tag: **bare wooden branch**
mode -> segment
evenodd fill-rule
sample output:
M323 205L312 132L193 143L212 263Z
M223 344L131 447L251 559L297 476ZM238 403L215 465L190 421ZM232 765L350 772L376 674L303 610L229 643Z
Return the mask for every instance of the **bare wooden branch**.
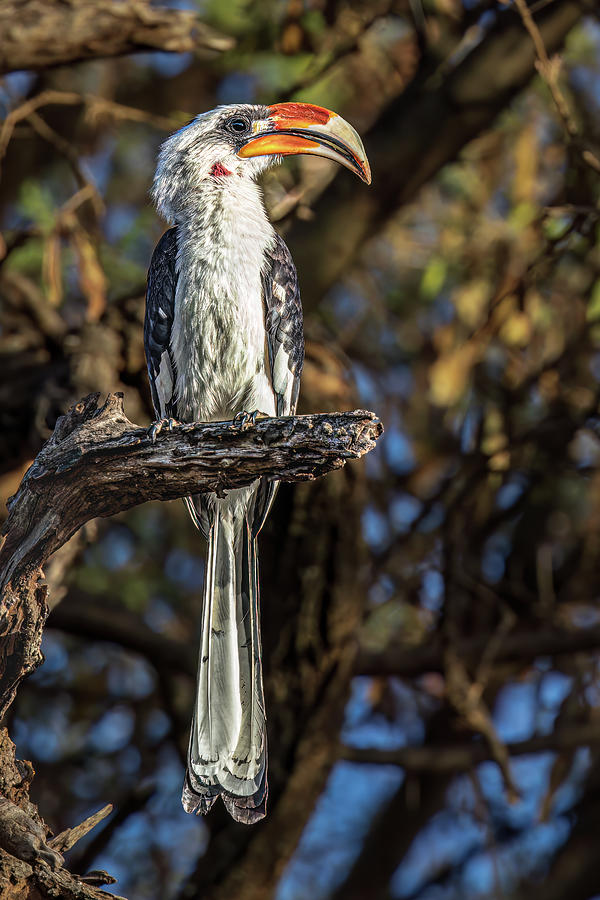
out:
M0 636L4 639L0 655L0 709L4 714L21 680L39 664L41 632L47 616L46 587L41 568L50 554L59 548L90 518L108 516L152 499L166 500L208 491L219 493L248 484L261 475L287 481L309 480L343 466L346 460L359 457L373 448L383 426L374 414L363 411L259 420L255 426L243 429L229 422L183 425L160 434L154 444L145 429L132 424L125 415L121 393L110 395L100 409L96 393L76 404L67 415L59 419L54 432L26 474L15 497L11 498L0 553Z
M484 761L494 759L494 752L486 742L474 741L454 744L411 747L404 747L391 750L376 748L359 748L343 746L340 750L341 758L355 762L388 765L397 765L412 771L447 773L452 774L467 770ZM550 751L558 751L585 746L598 746L600 742L600 726L594 721L580 723L573 723L550 734L536 736L523 741L508 743L504 746L509 756L525 755Z
M231 422L183 425L161 433L153 443L146 429L133 425L124 414L122 394L111 394L100 408L97 393L82 400L58 421L54 432L26 474L17 493L9 502L9 512L0 549L0 707L4 713L23 677L41 662L40 641L48 610L42 567L48 557L89 519L112 514L151 499L169 499L207 491L223 492L264 476L290 481L309 480L343 466L347 459L357 458L372 449L383 429L377 417L365 411L261 420L249 428L234 426ZM112 810L109 805L76 827L48 840L47 831L34 806L0 778L0 885L15 884L17 893L8 897L21 897L33 885L40 895L89 900L108 896L97 887L113 880L107 873L95 872L82 878L70 874L62 865L61 851L69 849ZM14 762L14 747L9 742L0 758L16 767L29 765ZM23 774L14 776L27 785Z
M557 54L550 58L546 49L545 43L526 0L515 0L515 5L530 36L534 45L537 57L535 65L538 72L547 85L567 135L571 142L577 145L584 162L596 172L600 172L600 162L591 150L579 145L579 129L560 85L559 80L562 63L561 57Z
M174 131L184 123L180 116L165 117L153 114L141 109L123 105L94 94L48 89L30 97L8 113L0 129L0 161L4 158L9 144L16 127L24 120L30 120L37 110L47 106L84 106L86 119L92 124L102 120L144 122L162 131ZM72 212L74 208L72 199L62 208L61 213ZM71 147L71 155L75 154ZM88 195L91 187L88 185Z
M10 0L0 5L0 74L18 70L38 70L87 59L112 57L136 52L156 50L178 53L200 50L222 51L233 47L234 40L202 23L195 12L152 6L144 0L134 2L82 0L66 3L56 0Z
M47 843L44 830L40 823L26 813L23 809L7 798L0 796L0 847L9 854L24 862L34 863L38 860L42 860L52 869L57 869L63 862L61 854Z
M33 776L33 769L30 763L15 759L15 748L5 729L0 729L0 896L5 900L22 900L26 897L35 898L60 898L64 900L106 900L110 896L99 889L98 885L112 883L113 879L108 875L103 882L98 875L90 880L73 874L64 868L61 847L55 846L58 839L48 840L48 831L36 807L28 798L29 785Z
M62 852L70 849L90 831L113 811L113 804L108 804L87 818L78 825L62 832L49 842L49 846L52 850Z
M600 651L600 627L568 630L564 628L549 627L541 630L510 631L494 656L495 663L528 662L540 656L557 656ZM443 647L440 640L431 640L415 647L394 645L383 651L371 652L365 648L360 651L356 661L356 674L369 675L378 677L393 676L411 678L427 672L442 672L444 667ZM461 639L456 646L456 653L470 665L476 665L486 647L487 637Z

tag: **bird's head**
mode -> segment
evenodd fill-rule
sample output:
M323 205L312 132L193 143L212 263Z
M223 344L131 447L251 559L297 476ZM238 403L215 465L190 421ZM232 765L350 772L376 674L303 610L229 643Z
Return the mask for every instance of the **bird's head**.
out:
M361 139L353 127L335 112L311 104L291 102L269 106L245 104L225 105L198 116L186 126L168 138L161 149L152 193L159 209L169 219L176 219L178 210L184 208L204 184L226 185L229 178L254 180L266 169L288 155L309 154L328 158L348 168L369 185L371 178L370 168Z

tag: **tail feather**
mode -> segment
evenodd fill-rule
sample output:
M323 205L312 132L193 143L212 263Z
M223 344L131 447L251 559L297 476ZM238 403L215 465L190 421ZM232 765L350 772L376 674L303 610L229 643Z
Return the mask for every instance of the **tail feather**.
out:
M249 513L255 503L252 489L233 491L223 500L215 500L208 537L209 547L204 593L197 691L188 755L188 765L182 798L184 808L189 812L207 812L220 794L231 816L240 821L253 822L265 816L267 785L266 730L260 652L258 568L256 539L252 534Z

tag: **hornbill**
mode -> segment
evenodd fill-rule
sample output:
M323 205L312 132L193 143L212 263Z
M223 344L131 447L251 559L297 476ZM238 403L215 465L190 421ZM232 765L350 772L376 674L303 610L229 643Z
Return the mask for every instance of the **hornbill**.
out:
M289 154L313 154L335 160L370 184L370 169L361 140L355 130L338 114L309 103L281 103L269 106L243 104L224 106L198 116L161 145L152 194L159 211L171 224L154 251L148 275L144 341L156 422L149 430L154 440L162 428L182 422L231 420L243 427L251 427L257 415L280 416L295 413L304 353L302 314L296 271L289 250L268 221L256 179L266 169ZM262 477L248 487L232 490L221 498L212 492L184 499L194 523L208 541L197 686L182 801L185 811L206 813L220 794L232 818L250 824L265 816L267 792L267 755L259 625L257 540L278 486Z

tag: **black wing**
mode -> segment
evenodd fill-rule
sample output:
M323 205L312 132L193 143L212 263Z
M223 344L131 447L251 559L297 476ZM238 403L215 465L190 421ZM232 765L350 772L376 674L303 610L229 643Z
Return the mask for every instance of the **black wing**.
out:
M296 409L304 357L303 315L296 270L289 250L281 237L276 235L275 244L266 254L269 264L263 275L263 296L265 307L265 323L271 380L276 399L276 415L293 415Z
M265 308L265 321L270 377L276 400L276 415L294 415L297 405L304 354L303 315L296 270L289 250L281 237L276 235L274 246L266 253L269 264L263 275L263 297ZM257 535L265 521L277 490L279 483L262 478L257 494L253 519L253 536Z
M170 341L173 322L177 279L176 266L177 247L176 228L172 228L164 234L154 250L149 270L146 297L146 309L144 327L144 344L153 403L157 419L172 417L177 418L176 402L174 397L176 372L170 349Z

